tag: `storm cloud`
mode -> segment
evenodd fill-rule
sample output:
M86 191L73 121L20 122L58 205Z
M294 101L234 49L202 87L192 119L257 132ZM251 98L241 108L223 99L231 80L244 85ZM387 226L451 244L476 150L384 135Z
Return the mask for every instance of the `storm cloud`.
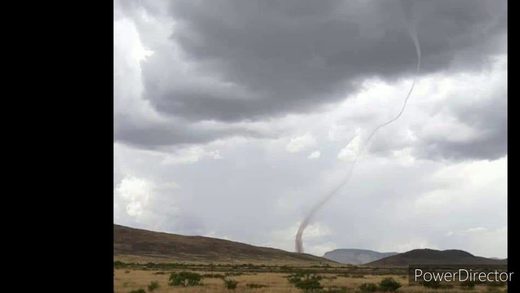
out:
M114 185L115 221L121 224L191 235L200 234L292 250L295 231L303 216L321 195L339 182L347 169L351 150L376 126L397 115L415 74L416 56L414 45L408 34L405 12L415 25L422 52L421 71L405 112L399 120L378 133L367 148L348 187L319 214L306 232L306 250L318 254L333 248L361 247L391 251L400 251L419 247L467 249L471 252L488 256L505 256L506 221L505 217L507 146L507 0L409 0L406 13L398 1L282 0L267 1L253 0L115 0L114 5ZM417 227L402 232L402 224L417 221ZM464 221L454 218L450 214L464 215Z
M196 120L211 119L229 121L251 119L280 114L290 111L309 111L323 104L336 101L357 89L356 83L364 78L374 76L390 79L413 73L415 62L413 45L409 39L399 2L393 1L269 1L173 1L169 12L180 28L170 36L171 41L177 43L189 62L193 62L193 74L201 74L211 81L203 85L187 82L175 67L165 66L172 57L168 50L155 52L145 65L146 96L159 111ZM477 1L423 1L411 6L423 49L424 73L442 70L453 64L459 70L472 69L483 65L487 56L503 48L496 45L504 30L505 2Z

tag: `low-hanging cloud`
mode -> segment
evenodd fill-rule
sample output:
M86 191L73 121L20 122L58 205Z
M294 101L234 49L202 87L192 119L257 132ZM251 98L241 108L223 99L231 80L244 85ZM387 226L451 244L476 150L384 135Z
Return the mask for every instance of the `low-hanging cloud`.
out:
M115 0L114 43L114 203L115 223L187 235L210 235L253 244L293 249L294 231L304 214L325 190L330 190L342 177L349 164L347 144L357 135L365 137L371 129L393 117L410 86L415 68L414 52L395 1L293 1L241 1L235 0L195 1ZM506 256L505 244L507 161L507 101L506 0L415 0L413 13L423 52L422 71L405 115L374 137L345 194L335 197L325 213L321 213L306 235L310 236L316 226L320 232L306 241L306 252L320 254L331 248L359 247L389 251L428 247L445 249L456 248L487 256ZM144 180L152 186L148 197L123 196L121 186L128 186L129 177ZM293 144L288 154L287 147L291 140L306 135L314 139ZM418 224L405 230L399 228L411 221ZM481 226L487 231L472 231Z
M414 54L414 48L409 46L405 26L401 21L403 12L396 8L394 1L348 1L332 0L318 1L256 1L218 0L208 2L177 0L169 2L129 1L119 5L124 13L135 22L143 43L153 54L141 63L144 90L142 96L156 112L165 117L174 118L184 123L172 123L171 131L164 126L151 130L120 121L116 136L118 140L134 142L142 146L187 143L201 143L236 134L241 136L262 135L241 127L232 127L234 122L255 121L296 113L314 112L343 99L359 90L362 80L373 75L388 81L413 74L413 61L408 57ZM471 0L453 1L416 1L415 15L423 50L423 73L478 70L488 65L488 56L505 53L505 46L501 45L506 32L506 1ZM232 126L220 131L190 130L198 121L220 121ZM165 26L153 25L153 19L169 22Z
M179 45L188 60L195 63L195 73L201 71L212 78L204 86L186 84L176 68L165 68L169 52L157 51L145 65L146 97L161 111L194 119L214 119L228 121L252 119L295 111L310 111L324 103L336 101L356 89L356 82L365 77L376 76L391 78L413 73L414 63L409 57L416 52L410 47L401 12L392 1L374 1L367 3L352 1L278 1L270 2L221 0L203 4L197 1L173 1L169 11L179 24L179 29L171 34L171 40ZM496 47L486 48L486 43L495 41L489 37L502 28L505 10L499 8L489 9L489 1L442 1L433 5L426 2L417 2L419 35L423 38L424 72L430 72L444 69L456 58L480 47L480 54L487 54ZM157 70L163 75L172 77L168 83L161 83L154 77ZM468 60L463 66L473 67L476 60ZM495 4L504 5L503 0Z

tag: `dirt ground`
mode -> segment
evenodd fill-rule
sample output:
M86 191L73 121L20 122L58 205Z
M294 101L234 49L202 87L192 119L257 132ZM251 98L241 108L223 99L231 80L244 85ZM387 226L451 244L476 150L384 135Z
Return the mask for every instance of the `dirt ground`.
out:
M202 278L202 286L186 287L173 287L168 285L168 281L171 271L138 270L132 269L114 269L114 291L117 293L127 293L141 288L148 292L147 286L153 281L157 281L160 287L152 292L158 293L167 292L184 292L188 293L203 292L254 292L258 293L269 292L302 292L287 280L287 273L279 273L263 272L257 273L249 272L245 272L240 275L228 277L238 282L237 288L233 291L226 288L224 282L221 278ZM391 277L401 283L402 287L398 289L398 292L406 292L410 293L415 292L436 292L434 293L447 292L453 293L462 292L466 293L471 292L507 292L507 288L492 288L482 285L476 286L470 290L463 290L459 288L445 289L428 289L418 285L409 286L407 276L400 275L365 275L362 277L346 277L338 274L320 273L323 278L320 282L323 287L325 292L334 288L338 289L342 288L346 288L346 292L359 292L359 286L364 283L372 283L377 284L383 279L387 277ZM266 286L261 288L251 288L246 285L253 284ZM196 271L200 274L210 274L211 272Z

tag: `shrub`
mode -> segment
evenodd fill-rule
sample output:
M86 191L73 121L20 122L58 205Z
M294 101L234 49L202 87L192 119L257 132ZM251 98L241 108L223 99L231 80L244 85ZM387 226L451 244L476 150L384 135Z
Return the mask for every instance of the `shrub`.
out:
M432 289L441 289L439 288L448 289L453 288L453 285L451 284L443 284L436 280L432 280L430 281L424 281L421 283L424 287Z
M505 287L507 284L507 282L488 282L487 285L488 288L503 287Z
M279 267L279 269L280 271L289 272L291 271L291 268L290 267L286 265L283 265Z
M266 285L252 283L249 283L245 285L247 286L246 287L253 289L264 288L268 286Z
M476 283L471 281L463 281L465 282L460 282L460 284L459 284L462 289L469 290L473 290L475 287Z
M331 280L337 279L337 276L331 275L327 276L323 276L322 278L324 279Z
M318 279L316 278L306 278L296 283L295 286L296 287L300 289L304 290L304 292L313 292L322 289L322 287Z
M221 274L203 274L202 276L205 278L219 278L223 279L225 276Z
M439 281L435 280L430 280L432 281L422 281L421 283L424 287L428 288L435 289L441 288L441 285Z
M130 291L129 293L145 293L147 292L143 289L141 288L139 289Z
M301 273L290 274L287 278L290 283L294 284L296 288L302 289L305 292L312 292L321 290L323 288L320 283L320 281L322 277L318 275L307 273L303 273L299 272Z
M288 281L292 284L294 284L301 280L303 278L303 274L301 273L295 273L293 274L292 274L288 276L287 277Z
M148 291L152 292L160 287L159 283L157 282L159 281L153 281L148 285L147 289L148 287Z
M385 278L380 282L379 287L380 290L386 292L393 292L397 290L397 289L401 287L401 284L397 281L392 278Z
M378 288L376 284L370 283L362 283L359 288L361 292L373 292L377 291Z
M346 287L330 287L325 290L321 292L336 293L346 293L348 292Z
M183 287L192 286L196 286L200 285L200 282L202 278L203 277L199 274L191 272L181 271L183 272L177 273L171 273L169 279L169 285L172 286L185 286Z
M300 280L305 276L305 274L301 272L295 272L297 273L293 273L287 276L286 277L290 283L294 284Z
M303 279L314 279L321 280L323 277L319 275L314 274L309 272L297 272L287 276L287 279L293 284Z
M350 277L353 278L364 278L366 277L362 274L351 274Z
M238 282L234 280L230 279L224 279L225 287L228 289L232 289L232 290L236 289Z

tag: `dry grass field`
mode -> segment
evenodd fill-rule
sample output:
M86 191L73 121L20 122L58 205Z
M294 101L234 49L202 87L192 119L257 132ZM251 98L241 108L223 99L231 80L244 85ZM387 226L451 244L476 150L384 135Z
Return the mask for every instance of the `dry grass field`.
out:
M447 292L451 293L462 292L484 292L493 293L508 292L505 287L490 287L486 285L475 285L470 288L463 288L458 285L451 288L427 288L421 285L408 285L408 266L396 265L404 262L415 261L426 263L432 259L445 261L456 260L469 264L483 260L461 251L414 250L392 258L398 258L396 262L377 265L346 265L308 254L300 254L267 247L259 247L237 242L209 237L187 236L150 231L114 225L114 291L118 293L169 292L225 292L229 293L240 292L305 292L304 289L314 289L306 292L326 292L333 293L374 292L388 287L380 287L380 282L387 277L397 281L397 292ZM170 286L169 281L172 272L177 282L177 286ZM148 288L152 282L158 283L158 288ZM191 279L195 286L183 287ZM234 289L228 288L233 282L237 282Z
M182 270L156 270L129 268L116 268L114 271L114 289L116 293L128 293L134 290L143 289L147 292L150 292L147 288L152 281L157 281L160 287L152 292L184 292L188 293L203 292L254 292L258 293L269 292L305 292L297 288L287 280L289 273L273 272L242 272L226 278L238 281L236 289L232 290L226 288L222 278L214 277L204 277L201 282L200 286L187 287L169 286L168 281L171 272L179 272ZM351 276L340 273L318 273L323 278L319 281L323 289L315 292L363 292L358 288L364 283L368 283L379 284L384 278L391 277L403 285L396 292L430 292L434 293L447 292L455 293L458 292L507 292L506 287L491 287L483 285L478 285L471 289L452 288L450 289L429 289L418 285L410 286L406 275L357 275ZM225 275L227 272L217 271L203 271L197 270L196 272L201 275L216 274ZM256 286L261 288L252 288L249 286Z

